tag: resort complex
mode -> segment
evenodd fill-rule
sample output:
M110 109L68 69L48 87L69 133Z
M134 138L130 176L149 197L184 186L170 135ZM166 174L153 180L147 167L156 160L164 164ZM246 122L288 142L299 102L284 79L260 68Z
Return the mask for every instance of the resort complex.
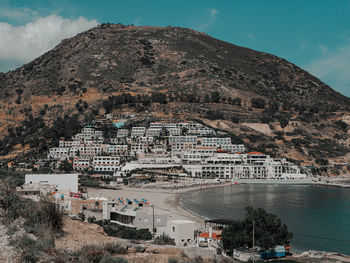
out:
M283 158L272 158L268 155L260 152L249 152L243 144L233 144L229 134L206 126L200 123L192 122L154 122L134 123L130 120L116 119L111 126L112 132L103 132L94 127L98 125L88 125L84 128L70 140L60 140L58 147L49 149L48 160L58 165L64 160L70 162L75 171L89 171L119 178L127 178L141 171L162 170L166 173L170 170L176 168L183 171L175 175L196 178L215 178L227 180L232 179L278 179L285 180L306 178L306 175L301 172L299 167ZM110 121L114 116L108 116Z

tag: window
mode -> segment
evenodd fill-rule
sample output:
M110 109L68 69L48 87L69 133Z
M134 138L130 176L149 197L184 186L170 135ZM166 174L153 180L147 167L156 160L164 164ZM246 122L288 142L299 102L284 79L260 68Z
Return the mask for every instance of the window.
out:
M175 232L175 227L172 227L172 231Z

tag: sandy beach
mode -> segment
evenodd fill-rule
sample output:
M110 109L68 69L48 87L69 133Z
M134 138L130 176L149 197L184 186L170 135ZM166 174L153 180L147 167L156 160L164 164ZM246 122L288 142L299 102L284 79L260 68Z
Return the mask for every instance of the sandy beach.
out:
M173 219L187 219L192 220L196 222L198 227L204 226L204 219L198 216L191 213L180 206L179 202L182 194L186 192L193 191L199 191L203 189L217 187L221 187L231 185L231 183L222 183L218 184L213 184L199 187L195 187L173 190L153 189L135 188L124 186L117 190L107 189L102 189L88 188L88 197L104 197L110 200L115 200L119 197L128 198L132 200L135 198L139 200L143 198L147 200L149 203L154 205L156 209L160 209L171 213Z

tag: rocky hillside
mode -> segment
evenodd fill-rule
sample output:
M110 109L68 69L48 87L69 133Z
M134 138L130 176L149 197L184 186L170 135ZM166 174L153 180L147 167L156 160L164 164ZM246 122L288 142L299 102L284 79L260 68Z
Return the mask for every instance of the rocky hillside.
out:
M136 112L153 112L154 116L188 119L199 119L214 127L230 131L237 141L242 141L254 148L276 155L281 155L307 163L332 158L340 162L347 160L349 140L348 132L350 99L338 93L312 75L283 59L272 55L233 45L189 29L170 27L144 27L103 24L62 42L52 50L16 70L0 75L0 132L1 136L0 149L4 158L13 158L25 153L44 154L48 146L54 144L58 136L69 137L82 121L92 119L107 112L131 111Z

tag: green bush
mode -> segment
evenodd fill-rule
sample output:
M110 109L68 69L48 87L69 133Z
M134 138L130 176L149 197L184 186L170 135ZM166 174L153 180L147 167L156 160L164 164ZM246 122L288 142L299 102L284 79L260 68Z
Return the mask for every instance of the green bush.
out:
M266 104L265 100L264 100L260 98L254 98L252 99L251 100L251 106L254 108L264 109Z
M179 261L179 259L177 258L172 258L174 257L168 259L168 263L178 263Z
M216 111L210 110L208 110L206 114L206 118L210 119L211 120L224 119L224 115L223 112L222 112L219 110L214 110Z
M155 244L164 245L175 245L174 239L170 238L168 235L162 234L164 235L158 236L156 237L154 242Z
M148 240L152 239L152 234L147 230L142 229L138 230L131 229L126 227L118 226L114 224L108 224L108 223L103 225L103 228L106 234L110 236L118 237L126 239L144 240Z
M91 218L90 215L87 219L88 222L91 223L95 223L96 221L96 217L92 216Z
M63 222L64 210L60 208L57 204L52 202L47 199L41 199L39 203L33 203L29 208L33 209L26 214L26 221L24 224L26 231L32 233L38 233L42 232L43 227L47 227L54 232L58 233L62 232Z
M78 213L78 216L82 222L84 222L86 218L86 215L83 213Z
M22 255L21 260L21 262L30 263L34 263L39 261L39 257L37 253L33 251L27 251Z
M79 257L79 262L86 262L99 263L107 254L103 247L102 246L92 245L86 245L81 249Z
M118 243L108 243L104 245L104 249L109 253L113 255L114 254L126 254L127 252L127 247L122 245Z

